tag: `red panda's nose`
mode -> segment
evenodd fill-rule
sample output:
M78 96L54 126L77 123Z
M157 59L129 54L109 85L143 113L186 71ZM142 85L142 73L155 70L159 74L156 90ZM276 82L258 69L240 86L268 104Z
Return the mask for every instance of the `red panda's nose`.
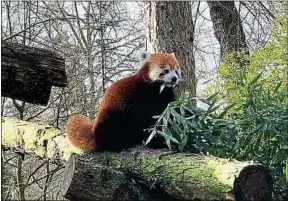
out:
M175 76L174 75L171 79L172 82L176 82L177 81L177 77Z

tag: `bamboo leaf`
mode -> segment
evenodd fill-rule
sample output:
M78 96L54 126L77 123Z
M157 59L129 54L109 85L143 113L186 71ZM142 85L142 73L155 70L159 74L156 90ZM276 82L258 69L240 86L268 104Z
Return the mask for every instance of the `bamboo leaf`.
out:
M217 110L220 106L220 105L216 106L215 107L208 110L207 109L207 113L211 113Z
M182 132L178 125L173 121L171 121L170 119L168 120L174 131L179 134Z
M178 144L180 143L176 140L178 139L176 139L171 135L165 133L161 131L157 131L157 133L164 137L166 139L168 139Z
M275 94L278 90L282 84L283 81L282 81L278 83L273 92Z
M286 174L286 181L288 181L288 158L286 161L286 172L285 170Z
M183 135L183 136L179 144L179 149L182 151L185 147L187 143L188 139L188 136L187 135Z
M261 73L257 75L249 84L250 86L257 82L260 78L262 75Z
M157 133L155 130L149 135L149 136L144 145L145 146L150 142Z
M220 120L221 119L225 116L228 111L236 105L236 103L235 103L233 104L232 104L225 108L225 109L219 116Z
M200 101L210 106L213 104L208 100L204 99L200 99Z
M214 99L219 93L220 92L217 92L213 94L206 98L206 100L210 101Z

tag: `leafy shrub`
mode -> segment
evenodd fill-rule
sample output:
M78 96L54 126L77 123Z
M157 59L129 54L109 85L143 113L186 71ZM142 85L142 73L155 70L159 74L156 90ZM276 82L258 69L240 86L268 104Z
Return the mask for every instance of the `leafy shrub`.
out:
M159 134L165 138L166 143L169 148L171 148L171 142L175 142L172 145L173 148L181 150L191 150L194 152L206 153L209 151L210 145L212 138L211 125L212 125L210 121L213 121L212 116L210 116L216 108L212 106L214 105L210 100L213 96L204 100L200 99L209 106L206 110L195 106L191 102L191 98L187 92L180 100L170 103L164 112L159 116L153 117L158 119L155 126L151 130L151 134L147 141L147 144L155 134Z
M288 193L287 185L285 179L285 168L288 157L288 97L287 88L280 87L284 84L280 81L276 86L267 88L262 87L267 81L258 75L244 86L240 86L242 89L245 96L245 100L243 103L237 104L231 113L226 118L228 122L234 124L228 129L222 130L222 133L216 141L212 153L216 155L231 157L244 160L254 160L260 162L265 166L269 168L274 178L275 186L278 196L282 195L287 197ZM279 196L277 200L281 200Z

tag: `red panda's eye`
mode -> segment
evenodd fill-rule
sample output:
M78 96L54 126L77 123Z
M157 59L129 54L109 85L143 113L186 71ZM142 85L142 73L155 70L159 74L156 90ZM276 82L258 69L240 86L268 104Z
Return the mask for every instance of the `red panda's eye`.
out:
M175 73L179 76L179 73L176 69Z
M168 68L167 70L166 68L163 72L164 74L168 74L169 72Z

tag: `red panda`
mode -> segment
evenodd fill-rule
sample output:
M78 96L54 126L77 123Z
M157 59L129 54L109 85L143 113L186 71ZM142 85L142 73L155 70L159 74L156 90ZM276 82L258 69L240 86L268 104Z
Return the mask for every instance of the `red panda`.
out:
M149 137L148 128L154 125L156 121L153 116L161 114L170 102L174 101L174 96L173 87L178 84L181 74L179 65L177 60L173 54L161 53L150 54L146 52L140 53L141 68L134 74L114 82L106 91L101 102L95 123L90 122L86 117L79 115L74 116L67 122L67 132L68 140L75 146L79 148L90 152L95 151L117 151L139 145ZM154 137L148 146L155 148L163 146L163 141Z

